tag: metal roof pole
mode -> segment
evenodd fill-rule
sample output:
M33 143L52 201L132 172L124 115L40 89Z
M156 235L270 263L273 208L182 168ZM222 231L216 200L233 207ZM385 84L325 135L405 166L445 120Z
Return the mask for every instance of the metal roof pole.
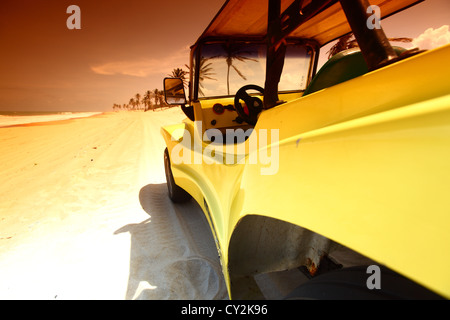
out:
M264 97L264 109L270 108L280 103L278 99L278 86L283 68L286 49L286 44L283 42L277 44L276 41L281 34L281 22L280 18L281 12L281 0L269 0L268 7L267 41L266 75Z
M366 62L368 66L369 70L374 70L385 65L391 61L397 58L397 55L392 47L381 26L378 28L369 28L367 22L371 15L366 12L370 6L369 0L340 0L341 5L357 41Z

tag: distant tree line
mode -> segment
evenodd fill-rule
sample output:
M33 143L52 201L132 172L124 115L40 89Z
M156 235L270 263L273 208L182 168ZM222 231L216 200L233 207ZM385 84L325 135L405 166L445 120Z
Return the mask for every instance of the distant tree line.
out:
M120 104L114 103L112 107L114 111L118 111L122 110L129 111L143 110L145 111L161 109L171 107L165 103L164 95L164 91L160 90L156 88L157 89L152 90L148 90L143 94L137 93L126 103ZM182 79L186 86L187 82L186 76L190 73L180 68L175 68L168 76Z

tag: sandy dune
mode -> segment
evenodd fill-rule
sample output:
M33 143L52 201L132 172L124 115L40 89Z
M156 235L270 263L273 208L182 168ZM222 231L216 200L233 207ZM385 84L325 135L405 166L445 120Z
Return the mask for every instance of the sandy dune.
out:
M179 109L171 109L160 112L132 112L110 113L87 118L62 121L38 125L0 128L0 299L226 299L227 295L214 242L202 212L194 201L182 206L172 204L168 198L165 182L163 159L164 142L159 132L162 125L179 122L184 116Z

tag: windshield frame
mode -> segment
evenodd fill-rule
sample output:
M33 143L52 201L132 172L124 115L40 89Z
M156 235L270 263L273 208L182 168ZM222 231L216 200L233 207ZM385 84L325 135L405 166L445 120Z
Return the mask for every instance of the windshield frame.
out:
M203 46L216 43L237 42L245 42L263 45L263 46L267 46L267 42L263 39L259 38L244 38L238 37L234 38L210 37L198 42L191 47L191 70L195 71L190 73L190 89L189 96L191 101L195 102L201 100L225 98L233 97L236 93L231 91L229 95L224 95L200 97L199 94L199 73L201 54ZM287 44L304 45L311 53L311 58L309 62L308 70L306 76L306 87L308 86L316 71L319 55L319 45L314 41L306 39L293 38L286 39ZM279 91L279 93L285 93L302 92L306 89L295 89L293 90L289 90Z

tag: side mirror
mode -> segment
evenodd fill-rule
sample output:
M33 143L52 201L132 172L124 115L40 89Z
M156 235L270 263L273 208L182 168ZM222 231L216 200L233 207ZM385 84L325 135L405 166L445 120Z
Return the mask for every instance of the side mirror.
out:
M187 103L186 100L184 86L182 79L178 78L165 78L164 81L164 94L166 103L170 105L183 105Z

